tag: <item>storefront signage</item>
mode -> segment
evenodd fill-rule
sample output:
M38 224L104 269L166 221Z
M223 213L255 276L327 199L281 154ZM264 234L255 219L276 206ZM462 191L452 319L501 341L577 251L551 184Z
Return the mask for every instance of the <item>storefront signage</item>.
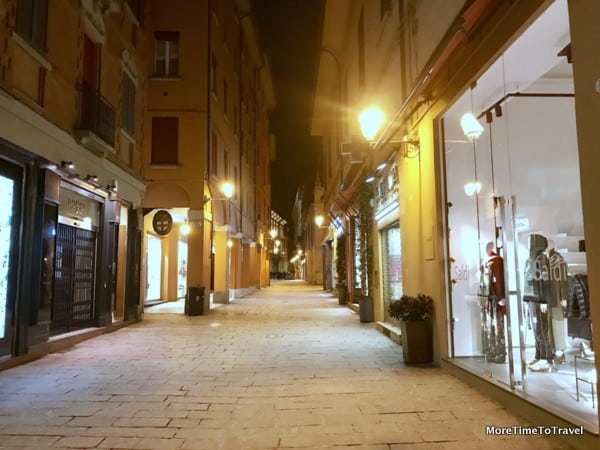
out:
M79 222L84 223L88 226L96 227L99 226L100 208L100 204L96 201L75 192L69 189L61 188L60 191L59 215Z
M156 233L161 236L165 236L171 231L173 223L172 218L169 212L165 210L160 210L155 213L152 222L153 228Z
M382 178L377 186L376 195L377 193L377 199L380 204L385 204L389 200L390 194L396 193L398 185L398 179L397 168L395 165L391 167L386 176L382 177Z

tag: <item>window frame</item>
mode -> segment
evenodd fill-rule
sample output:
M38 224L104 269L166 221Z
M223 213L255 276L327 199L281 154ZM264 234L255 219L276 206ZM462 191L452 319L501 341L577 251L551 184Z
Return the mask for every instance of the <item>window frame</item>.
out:
M156 31L154 34L154 53L153 76L155 78L180 78L180 72L179 67L180 65L180 60L179 56L180 52L179 48L180 40L180 33L176 31ZM171 68L171 60L176 61L176 68ZM159 43L163 43L164 51L159 50ZM172 58L174 54L177 58ZM160 55L162 58L158 59Z
M121 129L132 138L135 136L135 122L136 100L137 93L135 81L126 70L122 70L121 89Z
M47 52L48 24L48 12L49 4L48 0L18 0L15 29L16 34L20 36L24 41L36 51L45 56Z

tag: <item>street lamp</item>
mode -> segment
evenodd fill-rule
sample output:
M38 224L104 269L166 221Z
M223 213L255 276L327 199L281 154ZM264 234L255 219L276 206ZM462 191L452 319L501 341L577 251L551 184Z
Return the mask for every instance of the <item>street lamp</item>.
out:
M315 217L315 223L319 229L322 225L324 221L324 217L320 214Z
M383 112L379 108L375 107L371 107L364 110L360 113L358 118L362 135L368 141L372 141L375 137L381 126L383 122L385 117Z
M222 192L227 199L230 199L233 195L235 190L234 185L232 182L226 181L222 183L220 187Z

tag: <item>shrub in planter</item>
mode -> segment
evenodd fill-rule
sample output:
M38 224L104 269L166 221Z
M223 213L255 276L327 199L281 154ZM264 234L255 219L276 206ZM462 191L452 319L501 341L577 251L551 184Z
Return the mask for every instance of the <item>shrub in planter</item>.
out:
M432 330L433 300L429 295L420 294L415 297L411 296L403 295L400 300L391 303L388 308L390 316L401 321L403 355L405 363L429 363L433 361L433 339Z
M336 243L336 273L338 297L338 301L340 305L346 305L348 300L348 295L346 283L346 251L345 244L346 236L342 234L343 235L338 236Z

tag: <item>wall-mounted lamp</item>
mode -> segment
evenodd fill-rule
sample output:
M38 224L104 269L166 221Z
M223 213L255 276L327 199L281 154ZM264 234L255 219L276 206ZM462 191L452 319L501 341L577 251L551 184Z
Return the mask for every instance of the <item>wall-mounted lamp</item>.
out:
M230 239L228 239L227 242L227 244L226 244L228 248L232 248L233 246L233 241Z
M185 222L180 228L180 233L184 235L188 235L190 232L190 227L188 223L187 222L187 218Z
M384 120L385 117L383 113L379 108L375 107L371 107L364 110L359 114L358 118L362 135L368 141L372 141L375 137Z
M213 200L230 200L233 195L235 191L235 187L233 183L228 181L225 181L220 185L220 189L224 197L220 198L211 197L204 195L203 203L205 204Z
M279 254L279 248L277 247L275 247L273 251L274 254Z
M398 141L390 141L389 143L394 146L395 150L399 151L401 155L405 158L413 158L419 155L420 145L419 139L411 135L403 136L403 139Z
M375 181L375 177L374 176L370 176L365 179L365 183L373 183L371 182Z
M88 174L86 177L86 181L96 183L100 180L99 179L96 175L92 174Z
M221 191L227 199L229 199L233 196L235 189L234 185L232 182L226 181L221 184Z
M467 113L462 116L461 121L461 127L465 136L471 141L476 140L480 137L484 130L483 127L472 113Z
M376 171L379 172L384 169L387 165L387 164L388 163L385 162L381 163L381 164L377 166Z
M321 227L323 225L324 221L324 217L321 215L317 215L314 220L315 220L315 225L316 223L317 227Z
M269 233L272 239L274 239L278 234L278 233L277 229L273 228L274 229L271 229Z
M65 160L61 161L61 167L64 168L72 170L75 169L75 164L71 161L63 161Z
M112 180L112 182L106 186L106 188L108 191L117 192L118 190L118 181L116 180Z

